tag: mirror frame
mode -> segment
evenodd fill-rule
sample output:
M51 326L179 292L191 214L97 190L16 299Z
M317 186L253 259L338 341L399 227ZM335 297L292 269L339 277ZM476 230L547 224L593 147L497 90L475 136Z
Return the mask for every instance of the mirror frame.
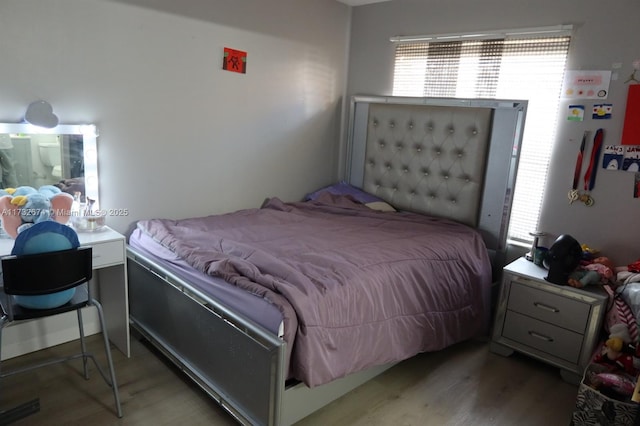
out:
M84 170L85 190L85 195L90 198L96 200L94 204L95 208L99 208L99 186L97 156L97 138L98 134L96 126L91 124L81 125L77 125L61 124L53 128L45 128L26 123L0 123L0 134L46 134L69 135L83 135L83 141Z

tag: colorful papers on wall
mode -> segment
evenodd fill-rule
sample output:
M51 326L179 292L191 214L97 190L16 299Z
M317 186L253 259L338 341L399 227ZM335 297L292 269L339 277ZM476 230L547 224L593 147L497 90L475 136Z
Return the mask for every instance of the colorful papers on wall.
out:
M570 121L583 121L584 117L584 112L585 108L584 105L569 105L567 119Z
M603 147L602 169L611 170L620 170L634 173L633 194L633 198L640 198L640 145L607 145Z
M640 146L625 146L625 150L623 158L622 170L633 172L640 172Z
M593 106L592 117L594 119L610 119L612 114L612 104L596 104Z
M604 147L603 160L602 167L609 170L621 170L633 172L637 172L640 171L640 146L609 145Z
M602 168L609 170L620 170L622 166L624 154L624 147L619 145L605 145L603 152L603 161Z
M592 105L591 118L595 120L610 119L612 118L613 104L609 103L598 103ZM568 106L567 115L567 121L582 122L585 118L585 105L572 104Z
M564 98L575 99L603 99L607 98L611 76L611 71L607 70L599 71L600 70L590 71L572 71L570 70L565 72L565 77L563 86L562 95Z
M632 172L640 172L640 145L631 146L621 145L608 145L603 147L603 153L602 168L609 170L620 170Z

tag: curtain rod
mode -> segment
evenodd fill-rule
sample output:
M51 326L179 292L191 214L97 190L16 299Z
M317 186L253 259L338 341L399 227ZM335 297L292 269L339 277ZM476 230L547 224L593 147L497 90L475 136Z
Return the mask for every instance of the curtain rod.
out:
M556 36L571 35L573 25L555 25L557 26L537 27L516 29L498 30L493 30L485 32L452 33L444 34L423 35L409 36L396 36L390 37L390 41L396 43L427 41L453 41L458 40L473 39L477 40L481 39L500 38L513 38L529 36L544 35Z

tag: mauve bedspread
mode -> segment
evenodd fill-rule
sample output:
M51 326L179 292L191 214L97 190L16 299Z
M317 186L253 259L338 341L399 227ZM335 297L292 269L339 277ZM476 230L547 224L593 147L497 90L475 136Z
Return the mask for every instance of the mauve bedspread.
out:
M179 220L155 219L139 221L138 227L201 271L216 276L267 299L278 306L284 316L285 336L290 351L289 374L311 387L372 366L405 359L419 352L438 350L483 332L488 323L488 305L491 270L487 252L481 237L474 229L450 221L406 212L378 212L344 197L328 196L314 202L286 203L274 198L267 201L263 207L221 215Z

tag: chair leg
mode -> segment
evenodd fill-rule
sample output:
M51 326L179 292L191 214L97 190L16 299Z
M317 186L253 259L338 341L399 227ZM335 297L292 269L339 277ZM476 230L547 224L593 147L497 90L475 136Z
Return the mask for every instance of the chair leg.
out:
M81 347L82 355L83 367L84 377L87 381L89 379L88 366L88 360L86 347L85 340L83 323L82 314L80 308L75 312L77 312L79 331L80 339L79 337Z
M105 348L105 352L109 368L111 385L115 401L117 411L117 415L120 419L123 415L120 402L119 393L115 375L109 340L105 321L102 307L100 303L94 299L92 299L91 302L96 307L98 312L101 325Z

